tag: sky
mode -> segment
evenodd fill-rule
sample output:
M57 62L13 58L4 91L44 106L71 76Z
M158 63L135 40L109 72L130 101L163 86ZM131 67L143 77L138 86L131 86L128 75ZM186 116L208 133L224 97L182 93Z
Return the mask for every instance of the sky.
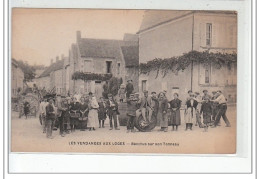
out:
M81 31L81 37L86 38L111 39L123 39L124 33L136 33L140 27L144 13L142 10L100 10L78 9L30 9L14 8L12 11L12 34L11 38L12 54L12 58L25 61L32 65L43 65L48 66L51 60L63 54L68 57L69 49L72 43L76 43L76 32L77 30Z

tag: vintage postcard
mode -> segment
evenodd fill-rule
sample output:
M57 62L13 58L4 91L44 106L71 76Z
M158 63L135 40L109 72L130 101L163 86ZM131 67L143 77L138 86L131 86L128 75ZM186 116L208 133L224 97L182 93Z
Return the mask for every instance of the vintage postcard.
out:
M51 9L13 8L11 15L11 47L10 78L11 88L10 92L11 104L10 134L11 152L54 152L77 153L114 153L159 154L235 154L237 147L236 135L237 127L237 11L159 10Z

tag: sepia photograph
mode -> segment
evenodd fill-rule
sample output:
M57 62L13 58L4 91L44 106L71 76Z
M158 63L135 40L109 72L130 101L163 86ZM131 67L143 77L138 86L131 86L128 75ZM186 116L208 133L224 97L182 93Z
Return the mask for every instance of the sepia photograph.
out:
M161 154L236 154L237 146L237 11L197 10L158 10L84 9L12 8L10 26L11 45L10 78L11 87L10 92L11 103L10 114L10 151L13 152L108 153Z

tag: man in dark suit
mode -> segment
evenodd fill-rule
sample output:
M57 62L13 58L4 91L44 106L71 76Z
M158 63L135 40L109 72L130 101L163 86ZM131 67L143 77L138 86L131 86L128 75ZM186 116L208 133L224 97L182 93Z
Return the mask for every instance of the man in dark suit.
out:
M118 108L118 104L113 98L112 94L108 94L108 99L106 107L107 105L107 113L109 117L110 125L110 130L114 129L113 128L113 125L112 120L114 120L114 126L115 130L121 130L118 127L117 120Z
M130 94L134 91L134 87L132 83L132 80L128 80L127 82L128 82L126 86L126 97L129 98Z

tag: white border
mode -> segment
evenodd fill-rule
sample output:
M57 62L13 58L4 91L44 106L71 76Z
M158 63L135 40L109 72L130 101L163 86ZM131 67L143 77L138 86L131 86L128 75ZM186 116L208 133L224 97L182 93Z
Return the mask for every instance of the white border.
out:
M47 8L100 8L123 9L168 9L185 10L189 9L198 10L236 10L238 13L238 92L237 121L237 154L232 156L223 155L223 157L212 155L209 158L204 155L183 156L183 155L152 156L128 155L68 155L60 154L56 155L52 154L10 154L9 168L11 173L42 172L63 172L84 173L88 172L95 173L103 172L108 173L122 172L126 173L133 172L141 173L145 172L187 173L199 173L203 172L210 173L214 172L229 173L246 173L251 172L251 104L250 96L251 96L251 23L250 15L251 11L251 2L248 0L224 0L220 1L198 0L184 0L180 1L176 0L133 0L129 1L123 0L115 0L111 1L105 0L97 0L93 1L89 0L64 0L60 1L56 0L45 0L41 1L31 0L11 0L9 7L9 13L11 13L11 7L24 7ZM7 142L7 128L7 116L5 116L5 137ZM5 95L5 103L8 101L7 95ZM7 70L4 78L7 80ZM78 161L71 164L72 160ZM5 81L5 87L7 87L7 81ZM11 53L9 50L9 58ZM5 150L8 151L7 147Z

